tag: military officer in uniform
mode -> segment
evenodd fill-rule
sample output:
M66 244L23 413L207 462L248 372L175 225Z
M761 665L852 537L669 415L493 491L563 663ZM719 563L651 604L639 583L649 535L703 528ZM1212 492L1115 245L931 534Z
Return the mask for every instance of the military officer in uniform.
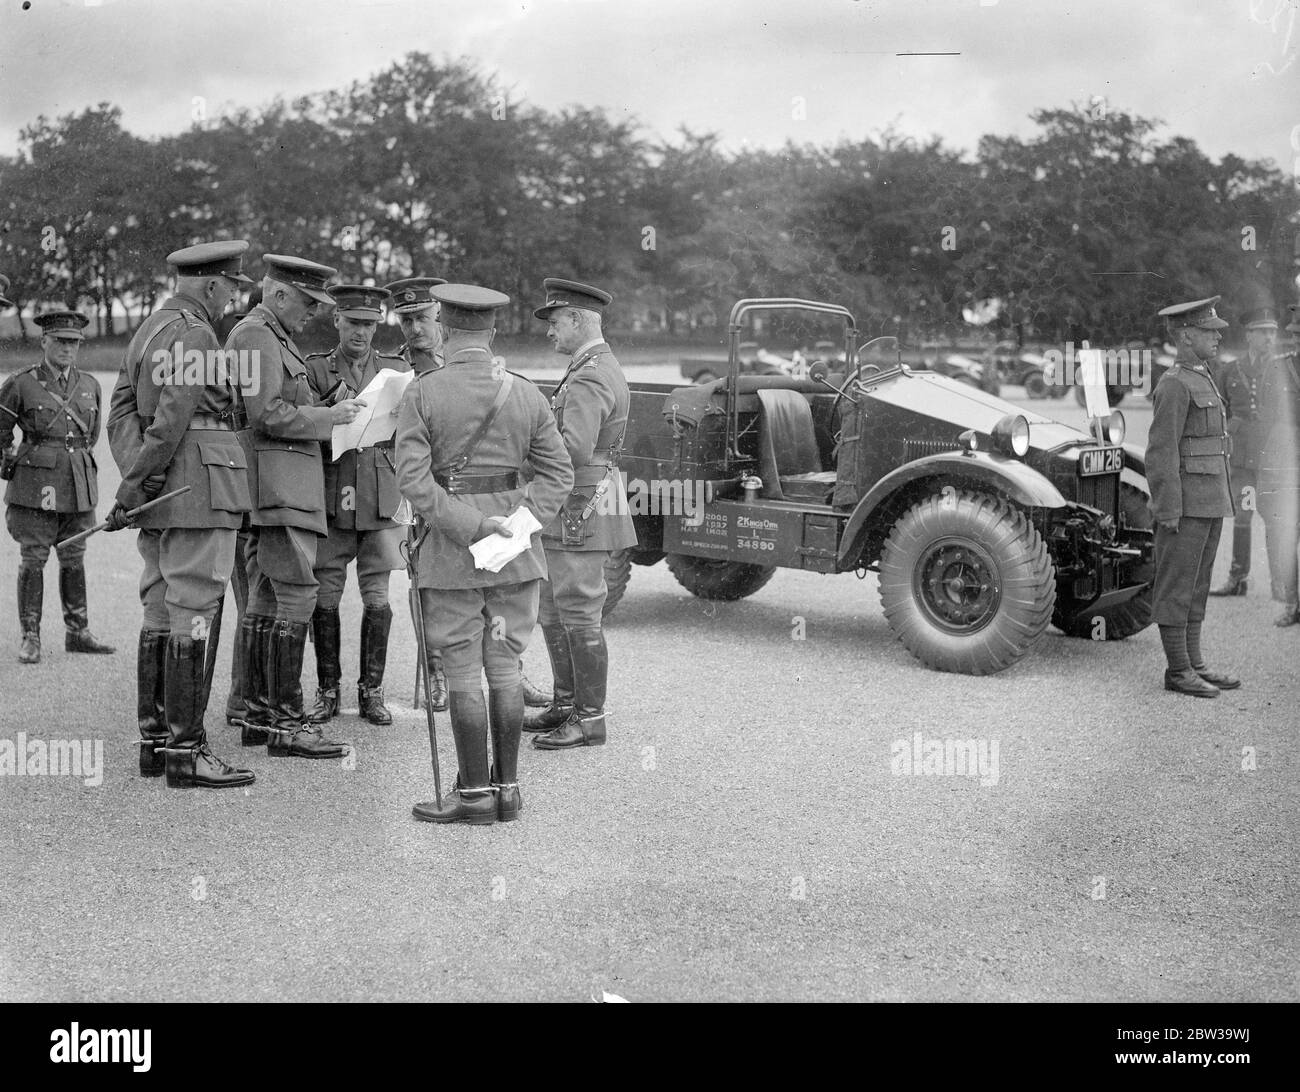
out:
M248 458L248 475L253 507L246 559L250 592L240 637L246 652L244 668L246 712L240 737L247 746L266 742L270 756L332 759L346 753L344 745L325 739L320 728L307 722L302 700L301 675L307 634L319 586L314 573L319 541L327 532L321 441L329 438L334 425L352 421L362 409L358 400L346 398L331 406L318 406L310 384L308 366L293 340L321 306L333 302L324 287L336 270L298 257L269 254L264 256L263 300L229 334L227 353L247 354L248 372L242 389L249 427L239 434Z
M602 318L613 297L603 290L565 279L549 278L543 282L548 298L533 314L549 324L547 334L556 352L570 355L570 364L550 403L574 469L574 488L558 517L542 532L550 578L542 587L539 615L554 677L553 701L524 725L530 731L546 733L533 740L536 747L548 750L604 744L606 736L605 710L609 656L602 628L602 610L607 592L603 567L610 553L636 544L636 535L626 506L618 467L631 399L620 365L602 335Z
M444 367L443 346L438 303L431 294L432 288L448 283L444 278L418 276L394 281L384 286L391 294L390 307L397 318L405 340L398 351L417 375ZM445 711L448 707L447 685L440 652L431 646L427 651L430 659L426 676L430 690L430 700L435 711Z
M252 772L231 766L212 753L205 733L207 637L235 564L236 536L250 505L245 454L237 437L240 426L237 376L224 357L214 326L249 279L241 272L246 240L197 244L168 254L166 261L177 270L177 291L139 327L128 345L110 406L107 432L123 479L108 518L110 531L129 525L125 513L155 496L189 485L190 491L136 517L138 549L144 564L140 587L143 618L138 644L137 707L141 734L140 771L145 777L165 774L168 787L235 787L253 782Z
M524 709L519 661L536 623L539 585L547 570L544 552L536 540L497 572L477 568L469 545L494 533L507 533L502 521L522 505L544 526L554 518L572 486L572 469L546 400L532 383L493 364L491 348L496 309L510 302L504 294L475 286L448 284L431 289L440 306L447 366L423 373L412 382L399 410L397 446L399 488L428 527L418 547L417 585L423 608L426 644L442 649L450 693L450 711L459 769L456 787L441 802L416 803L412 814L426 822L483 824L516 819L522 806L517 781L517 759ZM490 700L485 708L481 686L486 671ZM534 475L526 484L520 472L530 464ZM493 764L489 769L488 732L492 735Z
M383 286L391 295L390 306L396 315L405 340L399 351L417 374L443 367L442 338L438 317L438 304L431 294L431 288L448 283L444 279L436 277L413 277L395 281Z
M1166 319L1178 356L1155 389L1146 460L1155 523L1153 610L1168 664L1163 683L1167 690L1198 697L1216 698L1221 690L1239 688L1240 680L1208 670L1201 649L1201 632L1213 563L1224 518L1235 514L1229 476L1229 446L1225 406L1210 372L1226 322L1218 317L1214 306L1220 296L1165 307L1158 313Z
M1210 596L1239 596L1247 593L1251 554L1251 526L1257 507L1257 472L1263 444L1264 407L1260 400L1262 380L1272 360L1277 328L1276 316L1271 308L1262 308L1245 314L1242 321L1246 331L1247 350L1246 357L1223 364L1215 373L1215 380L1227 406L1228 420L1227 428L1231 441L1230 471L1237 510L1233 530L1232 562L1226 582L1211 590Z
M0 389L0 451L5 453L0 474L9 481L5 494L7 530L22 549L18 577L18 613L22 636L18 662L35 663L41 659L40 630L44 593L44 567L52 545L94 525L98 490L93 448L101 428L101 391L93 377L81 373L74 365L88 320L78 312L67 310L42 314L34 320L41 329L42 361L12 375ZM88 628L86 580L84 566L85 540L58 549L60 591L66 628L65 651L108 654L116 649L98 640ZM15 453L9 453L17 428L24 436Z
M1264 408L1264 436L1258 474L1259 508L1266 525L1272 597L1283 606L1273 622L1277 627L1288 627L1300 623L1300 592L1298 588L1297 547L1300 543L1300 375L1297 368L1297 354L1293 345L1288 352L1274 354L1268 362L1262 383L1261 403ZM1286 330L1300 334L1300 305L1291 305L1291 319Z
M393 438L368 448L346 451L335 461L328 442L323 442L327 535L319 542L315 573L320 586L312 622L319 685L316 701L307 718L314 723L324 723L338 714L340 699L340 604L349 563L355 561L363 608L360 644L359 708L361 716L374 725L391 725L393 717L383 703L383 680L392 615L388 600L389 572L404 566L400 551L403 529L393 518L401 502L396 481ZM411 371L405 358L374 351L372 344L389 291L372 286L336 285L327 290L335 301L334 322L340 342L331 352L307 356L308 378L317 399L326 404L344 397L355 397L382 370Z

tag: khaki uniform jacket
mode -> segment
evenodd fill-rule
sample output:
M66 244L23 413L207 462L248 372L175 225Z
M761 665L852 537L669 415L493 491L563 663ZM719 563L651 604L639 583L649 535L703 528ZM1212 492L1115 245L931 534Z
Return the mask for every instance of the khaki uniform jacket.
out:
M66 393L60 391L58 370L44 361L13 374L0 388L0 452L12 445L16 428L22 432L22 440L17 451L13 474L5 492L4 503L57 512L81 512L93 510L98 502L97 467L92 450L101 429L101 392L97 380L70 366ZM78 442L84 436L87 446L68 450L66 436Z
M227 351L248 352L249 374L242 389L249 427L239 434L248 457L249 485L253 507L251 521L254 526L287 526L313 531L321 535L327 534L321 440L329 439L332 429L330 408L316 406L304 358L273 312L261 304L253 308L232 331L226 346Z
M137 517L140 528L239 528L251 505L247 477L247 457L237 438L239 402L236 370L219 355L220 346L214 329L199 301L180 295L170 298L140 325L128 346L111 401L107 426L112 452L123 478L115 499L129 510L147 501L142 489L145 478L165 473L164 493L189 484L191 491ZM229 429L190 427L219 422Z
M370 531L398 527L393 519L401 500L396 478L394 447L392 442L363 449L347 451L335 462L329 439L322 442L325 509L330 527L350 531ZM306 359L309 382L318 402L342 380L356 395L383 369L402 372L411 370L409 363L402 357L370 351L357 372L336 349L329 353L309 355Z
M1213 380L1203 364L1180 360L1163 376L1154 393L1154 407L1146 454L1147 476L1151 491L1154 520L1166 521L1189 517L1231 517L1235 511L1228 470L1230 441L1226 429L1226 411Z
M516 375L509 396L463 471L467 473L517 472L528 463L535 473L531 481L506 492L449 494L432 476L456 461L490 409L500 385L499 372L488 357L467 349L449 360L446 367L421 374L410 383L400 407L396 446L399 487L430 529L419 549L418 588L473 588L543 579L548 573L538 533L527 550L496 573L476 569L469 549L485 516L507 515L521 505L528 507L543 527L554 518L572 488L573 472L546 400L531 381Z
M609 464L616 466L605 493L583 525L584 540L581 545L562 543L562 523L558 517L542 531L547 549L567 551L612 551L636 545L637 537L622 492L622 480L616 469L626 428L631 394L619 363L607 344L602 342L588 348L574 359L549 402L574 469L574 488L564 507L575 515L581 512L606 477Z
M1264 419L1264 406L1261 400L1262 382L1269 363L1265 358L1249 356L1226 364L1217 374L1216 382L1225 402L1228 416L1227 431L1232 440L1231 467L1255 471L1259 465L1259 459L1266 436L1266 423Z

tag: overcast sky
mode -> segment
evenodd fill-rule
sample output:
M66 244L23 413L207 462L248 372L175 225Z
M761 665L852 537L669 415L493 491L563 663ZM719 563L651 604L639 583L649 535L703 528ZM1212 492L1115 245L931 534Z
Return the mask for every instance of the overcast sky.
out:
M891 125L914 136L940 135L951 145L971 151L983 133L1030 135L1029 111L1104 97L1109 105L1166 121L1160 135L1185 134L1216 158L1228 153L1272 160L1289 171L1300 158L1300 0L157 0L2 0L0 7L0 153L16 149L19 129L40 114L59 115L105 100L122 107L125 127L141 136L174 133L189 127L194 98L250 105L345 84L386 67L409 51L474 58L520 96L549 109L578 102L639 119L647 133L670 138L679 125L718 132L728 147L861 138ZM957 56L907 56L903 53L953 53Z

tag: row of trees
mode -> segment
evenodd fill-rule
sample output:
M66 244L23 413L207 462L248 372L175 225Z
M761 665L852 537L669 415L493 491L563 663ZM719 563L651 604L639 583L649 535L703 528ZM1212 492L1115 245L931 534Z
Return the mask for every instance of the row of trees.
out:
M1036 112L1033 138L985 136L973 155L887 131L857 142L728 153L715 135L681 131L673 142L647 138L635 125L582 106L549 113L514 98L472 64L412 54L382 73L345 89L198 120L188 132L149 140L123 130L118 109L107 104L53 121L42 116L22 131L18 155L0 159L0 269L14 281L9 294L25 307L93 305L104 330L111 309L141 317L166 288L163 254L200 238L245 237L253 250L301 254L340 268L342 278L383 282L417 272L494 285L515 297L514 325L523 330L543 275L567 275L609 286L620 297L615 323L639 319L673 332L724 319L731 301L748 295L796 295L844 302L869 333L898 332L911 339L959 332L963 310L984 299L1003 301L994 328L1049 337L1129 338L1153 333L1153 311L1171 300L1222 291L1229 310L1294 299L1298 185L1272 165L1227 155L1216 164L1186 139L1159 140L1155 122L1095 104Z

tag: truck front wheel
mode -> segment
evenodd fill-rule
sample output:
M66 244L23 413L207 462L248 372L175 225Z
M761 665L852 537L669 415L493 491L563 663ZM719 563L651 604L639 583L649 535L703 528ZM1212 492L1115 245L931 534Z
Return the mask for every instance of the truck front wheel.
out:
M1056 592L1053 566L1045 543L1024 514L1000 499L988 495L949 489L915 504L892 528L882 554L879 586L885 616L899 641L919 660L937 670L978 675L997 673L1018 661L1040 637L1051 619Z
M670 553L666 555L668 567L677 581L696 597L713 600L736 600L752 595L768 583L776 571L774 567Z

